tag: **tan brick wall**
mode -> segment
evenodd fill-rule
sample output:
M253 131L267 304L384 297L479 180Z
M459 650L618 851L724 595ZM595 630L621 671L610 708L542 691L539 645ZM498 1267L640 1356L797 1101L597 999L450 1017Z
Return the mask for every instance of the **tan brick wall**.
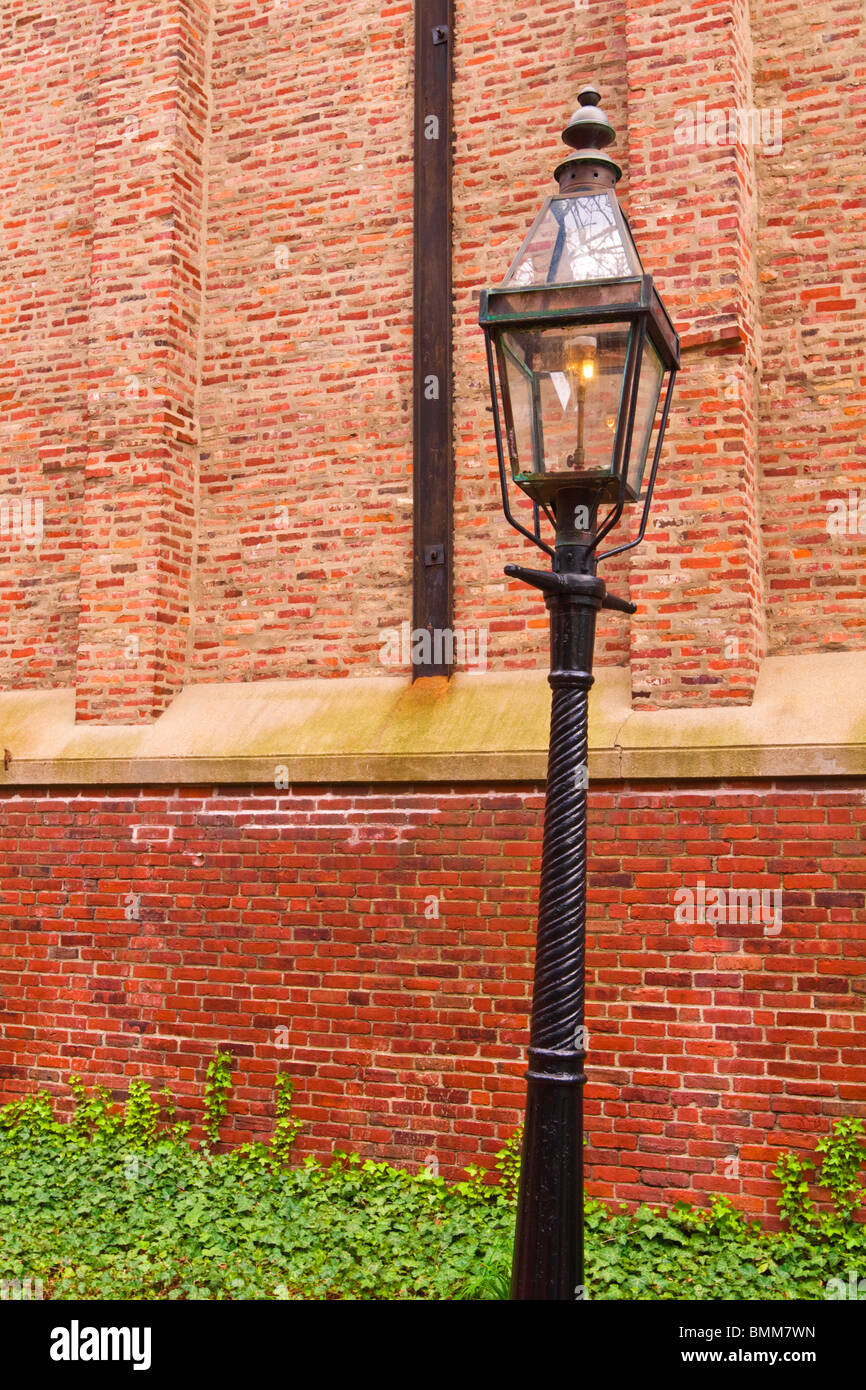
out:
M159 714L182 687L185 674L191 574L196 537L197 401L202 300L208 98L209 7L205 0L162 0L145 5L109 6L100 39L93 174L93 226L89 299L87 457L84 481L83 534L76 683L78 718L122 722L147 720Z
M60 0L44 15L9 0L0 7L0 156L3 163L4 382L0 437L0 587L0 677L6 687L78 683L79 718L149 720L186 681L382 673L379 633L411 617L412 4L196 0L86 5ZM599 637L599 661L632 666L634 700L644 705L748 702L763 653L864 646L866 510L863 344L863 12L858 4L697 6L530 3L511 15L490 0L456 5L454 230L456 625L486 629L490 667L538 666L546 660L546 620L541 602L502 576L504 561L530 557L500 517L476 292L500 277L549 185L561 127L585 81L595 80L618 133L622 200L686 344L652 534L636 554L611 566L610 585L641 605L634 621L606 615ZM759 122L781 116L781 147L676 140L684 109L755 108ZM845 498L855 533L827 535L828 506ZM34 519L41 503L42 544L29 543L15 516Z
M207 320L203 358L200 522L191 679L240 679L381 670L377 631L411 615L412 6L365 1L350 5L293 0L287 5L246 3L216 6L208 227Z
M66 685L74 680L78 621L77 594L82 542L81 517L84 460L87 454L87 357L90 268L93 228L92 183L96 77L99 34L94 7L80 0L47 8L8 2L0 6L0 151L3 213L0 222L0 262L3 290L0 318L0 498L31 524L0 534L0 678L3 688Z
M866 201L866 12L857 0L792 6L760 0L755 17L755 93L760 106L781 110L783 154L759 162L760 223L758 243L764 347L759 421L769 644L773 652L862 648L866 643L866 352L864 348L864 299L866 295L863 218ZM827 533L827 517L846 501L846 534Z

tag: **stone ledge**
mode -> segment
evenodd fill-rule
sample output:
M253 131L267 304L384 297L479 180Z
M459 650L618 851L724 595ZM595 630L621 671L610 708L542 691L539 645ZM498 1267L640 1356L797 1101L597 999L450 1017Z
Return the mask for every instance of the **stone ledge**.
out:
M546 773L549 693L544 670L457 675L452 681L421 681L410 687L402 676L196 685L186 688L157 722L142 726L75 724L73 689L0 693L0 783L8 786L273 783L278 775L287 783L464 782L542 781ZM627 668L599 668L590 703L590 778L602 780L866 776L866 651L769 658L763 662L752 705L652 712L632 711Z

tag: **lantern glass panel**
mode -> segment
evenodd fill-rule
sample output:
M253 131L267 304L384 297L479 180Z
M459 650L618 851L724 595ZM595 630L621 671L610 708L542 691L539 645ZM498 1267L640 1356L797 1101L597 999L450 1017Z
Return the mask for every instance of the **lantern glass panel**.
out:
M631 235L615 196L608 190L552 197L546 200L503 282L503 287L520 287L545 284L554 285L633 276L642 274L641 263Z
M635 412L631 447L627 469L627 495L635 500L640 494L652 430L665 371L661 358L650 340L646 338L643 345L637 401Z
M631 326L627 321L583 327L551 325L504 329L500 341L500 363L510 459L515 480L536 498L547 498L564 486L587 485L606 490L607 481L613 477L613 455Z

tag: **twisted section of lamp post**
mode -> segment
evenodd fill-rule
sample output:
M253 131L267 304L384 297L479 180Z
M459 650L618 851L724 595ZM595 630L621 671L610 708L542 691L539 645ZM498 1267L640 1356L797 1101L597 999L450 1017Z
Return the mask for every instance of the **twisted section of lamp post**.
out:
M543 581L551 622L551 729L527 1079L527 1100L512 1278L512 1298L520 1300L570 1300L583 1297L583 1085L585 1081L584 982L586 886L588 715L596 614L605 597L604 585L592 576L582 576L571 587L558 576Z
M585 892L586 856L586 773L588 753L588 682L560 673L551 677L553 687L541 881L538 921L531 1037L531 1049L573 1050L584 1018Z

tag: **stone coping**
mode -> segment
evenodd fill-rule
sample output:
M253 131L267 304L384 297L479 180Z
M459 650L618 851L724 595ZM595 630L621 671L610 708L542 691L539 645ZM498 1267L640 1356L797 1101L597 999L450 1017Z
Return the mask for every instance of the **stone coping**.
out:
M0 779L7 785L49 785L286 783L361 783L539 781L545 778L550 694L545 671L518 670L415 682L394 676L202 684L186 687L157 722L145 726L75 724L73 689L12 691L0 694ZM590 778L608 780L866 776L866 651L773 657L764 660L751 706L633 711L628 668L598 668L590 702Z

